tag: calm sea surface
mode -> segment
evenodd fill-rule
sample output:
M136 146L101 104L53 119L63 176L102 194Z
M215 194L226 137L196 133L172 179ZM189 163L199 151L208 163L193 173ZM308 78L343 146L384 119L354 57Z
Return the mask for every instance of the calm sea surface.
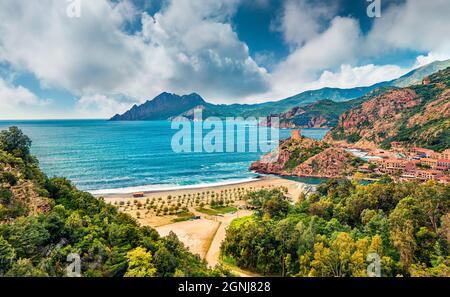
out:
M164 188L216 183L226 183L254 178L258 175L247 170L249 165L260 157L263 153L174 153L171 146L172 136L178 131L171 129L170 122L165 121L143 122L113 122L102 120L57 120L53 121L0 121L0 131L14 124L22 129L33 141L32 153L38 157L42 169L49 176L63 176L69 178L82 190L112 192L159 189ZM328 130L324 129L302 129L302 135L316 139L322 139ZM279 138L286 138L290 136L290 130L281 130Z

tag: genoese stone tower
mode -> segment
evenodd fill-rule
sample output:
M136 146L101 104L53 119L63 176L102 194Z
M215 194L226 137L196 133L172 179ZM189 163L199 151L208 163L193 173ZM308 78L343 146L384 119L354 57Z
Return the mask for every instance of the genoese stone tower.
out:
M294 140L298 140L301 139L301 131L299 130L292 130L292 137L290 137Z

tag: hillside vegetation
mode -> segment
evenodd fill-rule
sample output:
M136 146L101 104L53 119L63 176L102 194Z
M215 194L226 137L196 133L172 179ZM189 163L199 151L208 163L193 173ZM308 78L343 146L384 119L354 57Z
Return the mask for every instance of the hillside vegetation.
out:
M305 106L305 101L285 112L277 114L271 114L280 118L281 127L292 128L292 127L307 128L325 128L337 126L340 115L352 109L361 106L364 102L368 101L385 92L392 89L408 87L414 85L420 84L424 78L440 70L450 67L450 60L444 61L437 61L423 67L418 68L399 78L392 81L378 84L374 86L370 89L366 89L366 93L361 93L361 97L347 101L340 100L336 100L330 97L321 96L327 100L321 100Z
M366 186L346 180L330 180L318 187L317 193L300 197L300 201L294 205L278 190L264 190L249 194L247 200L256 210L255 215L235 220L228 229L221 250L223 259L242 268L266 275L312 277L368 277L368 265L378 259L383 277L407 276L450 276L450 186L428 182L423 184L411 183L393 183L390 179L386 178L381 181Z
M395 80L391 85L397 87L408 87L408 86L420 84L424 78L432 74L450 67L450 60L445 60L443 61L436 61L425 66L414 70L403 76Z
M78 190L65 178L47 178L39 169L37 160L29 153L31 142L19 129L13 127L0 133L0 276L66 276L66 267L73 261L67 262L68 255L74 253L81 257L81 275L86 276L224 276L228 273L220 268L210 270L203 260L189 252L173 233L162 239L155 230L147 227L140 227L133 218L120 212L114 207L84 192Z
M284 113L271 115L280 117L280 123L282 127L316 128L328 128L338 126L339 117L345 112L360 106L365 102L389 90L394 89L391 87L380 87L359 98L347 101L338 102L331 100L322 100L306 106L305 107L297 106Z
M387 149L392 141L397 141L407 144L412 144L440 151L450 147L450 67L432 75L424 80L422 84L400 89L389 90L365 102L361 106L354 108L340 116L338 125L327 136L327 140L342 140L362 146L381 146Z

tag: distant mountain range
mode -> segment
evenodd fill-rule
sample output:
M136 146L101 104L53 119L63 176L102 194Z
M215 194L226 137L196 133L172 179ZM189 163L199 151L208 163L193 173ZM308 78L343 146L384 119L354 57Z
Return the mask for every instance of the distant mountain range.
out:
M417 69L395 80L375 85L378 87L361 97L347 101L321 100L306 106L296 106L286 112L274 114L280 118L281 127L291 127L308 128L312 127L319 128L332 127L336 126L340 115L352 108L356 107L378 95L389 90L420 84L424 78L438 71L446 68L450 66L450 60L445 61L438 61Z
M443 61L437 61L416 69L403 76L396 80L392 81L390 85L402 88L403 87L407 87L413 85L420 84L424 78L430 75L446 68L450 67L450 59Z
M203 111L203 117L247 117L251 116L260 117L275 115L285 118L287 112L301 117L292 116L287 125L297 122L296 126L317 126L313 121L318 120L322 122L321 126L331 126L337 123L338 116L345 111L364 101L362 97L377 89L389 87L403 87L419 83L427 76L437 71L450 66L450 60L438 61L414 70L407 74L395 80L376 84L371 86L347 89L333 88L325 88L303 92L294 96L278 101L273 101L257 104L233 104L229 105L208 103L199 95L195 93L188 95L180 96L175 94L163 93L139 106L135 105L128 111L121 115L116 115L110 120L121 121L150 120L167 120L178 116L193 117L193 110L200 107ZM296 113L292 111L301 107L304 113ZM354 102L348 102L357 98L361 98ZM304 114L314 109L314 113ZM323 119L315 118L319 114Z

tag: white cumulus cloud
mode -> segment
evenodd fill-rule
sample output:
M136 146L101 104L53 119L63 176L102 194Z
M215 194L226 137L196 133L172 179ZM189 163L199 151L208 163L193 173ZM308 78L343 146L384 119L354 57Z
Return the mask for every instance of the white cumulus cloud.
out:
M302 45L307 41L321 33L326 28L325 24L332 19L337 9L337 1L322 1L300 0L287 0L284 4L282 14L280 20L274 24L274 29L282 32L284 38L287 43L296 46Z
M358 20L352 17L335 16L329 22L330 16L336 15L336 6L323 4L327 2L303 0L287 0L282 13L278 28L283 34L285 41L293 48L288 56L274 67L274 71L270 74L271 90L261 97L275 99L289 96L312 88L333 87L348 88L372 84L393 79L413 69L438 60L450 59L450 40L447 35L450 27L450 6L447 0L408 0L399 4L392 4L383 9L381 17L376 19L368 33L362 34ZM377 58L382 60L383 56L397 53L403 51L425 52L425 55L419 55L414 63L408 67L388 64L376 64L366 62ZM250 100L257 101L261 96L253 96Z
M324 69L332 69L339 66L344 63L350 63L356 60L357 51L361 33L359 27L358 22L351 18L336 17L332 21L330 26L327 30L310 40L303 46L299 47L289 55L287 59L279 64L271 75L272 90L270 96L280 98L284 96L288 96L299 92L305 90L305 85L315 81Z
M357 67L353 67L347 64L343 64L338 72L324 71L318 80L310 85L311 88L331 87L346 88L351 88L355 86L369 86L384 81L389 81L397 78L407 73L410 69L405 69L395 65L384 65L380 66L371 64Z
M349 15L338 15L340 1L285 0L278 18L273 20L273 28L281 33L290 53L280 61L275 60L272 52L262 52L251 57L247 44L239 39L233 19L241 4L248 4L241 0L165 0L160 11L152 15L139 10L128 0L82 0L81 18L69 18L66 13L68 2L60 0L0 0L0 63L6 64L15 72L32 73L39 81L42 88L63 89L75 96L75 111L84 116L110 116L136 103L149 99L164 91L183 94L197 92L211 102L251 102L280 99L309 89L329 86L349 88L394 79L412 68L422 66L432 61L450 58L450 40L447 32L450 27L450 7L447 0L407 0L398 4L391 4L382 10L382 18L377 18L368 32L362 32L359 20ZM18 106L43 103L29 89L3 82L0 106L12 110ZM408 65L400 66L382 63L384 55L394 55L403 51L418 53L417 60ZM266 0L258 0L252 4L256 11L271 4ZM131 31L126 29L131 23L140 24ZM5 98L13 98L16 104L6 103Z
M17 114L17 109L29 110L36 106L41 107L49 104L52 102L49 100L43 100L41 99L28 89L22 86L15 86L0 77L0 117L9 119L14 118Z
M84 95L77 101L75 113L76 113L77 117L108 118L117 113L123 113L129 108L130 104L129 102L122 100L122 98L117 98L112 96L108 96L100 94L95 94L91 95Z
M127 1L111 2L106 0L82 1L81 18L69 18L66 13L68 2L55 0L30 1L2 0L0 6L0 60L9 63L17 71L29 71L36 76L44 87L65 89L78 96L89 94L121 94L141 101L152 97L165 90L182 93L196 91L209 97L225 100L267 90L266 71L257 65L250 56L246 44L240 41L228 20L234 12L239 1L233 0L200 0L194 1L180 0L168 1L155 16L140 13ZM141 17L142 29L132 34L124 30L127 22Z

